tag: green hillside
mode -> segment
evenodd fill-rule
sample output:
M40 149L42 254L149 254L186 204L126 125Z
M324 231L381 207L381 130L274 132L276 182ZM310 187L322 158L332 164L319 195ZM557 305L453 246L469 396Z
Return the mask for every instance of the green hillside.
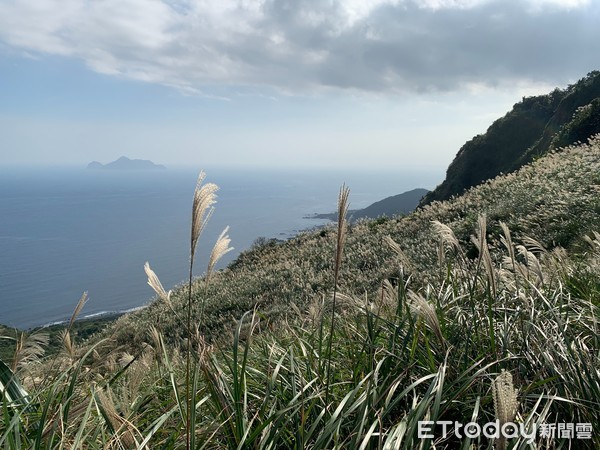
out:
M406 217L355 224L349 228L340 286L343 291L360 295L366 292L376 296L377 289L396 267L394 254L382 243L385 236L389 236L401 245L414 268L413 277L427 278L435 264L438 241L430 222L437 220L451 227L464 245L471 247L470 240L479 215L486 214L489 228L498 232L498 224L501 220L518 236L527 235L551 249L557 246L575 249L583 236L595 230L600 218L600 199L597 195L597 185L600 181L600 164L597 160L597 141L591 146L582 146L563 154L555 153L516 173L501 177L476 188L455 200L430 205ZM202 329L209 335L219 335L223 326L236 320L245 312L257 305L266 317L278 317L288 312L290 304L304 306L315 297L331 291L331 272L333 265L335 226L316 232L306 232L293 239L282 242L275 241L245 252L228 268L215 276L207 293L198 294L207 298L207 317ZM136 342L141 338L137 330L159 322L168 336L180 337L184 332L167 306L158 302L145 309L121 318L114 327L115 337L122 343ZM182 309L180 297L174 296L175 310Z
M495 121L483 135L478 135L463 145L448 168L445 180L435 189L423 198L422 205L438 200L445 200L502 173L509 173L551 150L578 142L584 142L591 136L600 132L600 119L598 102L600 101L600 71L594 71L576 83L565 89L556 89L549 94L525 98L503 117Z
M419 421L513 422L528 430L545 423L600 424L600 321L600 234L594 234L600 221L600 137L591 142L550 153L515 172L493 179L447 202L433 202L403 218L369 221L303 233L287 242L269 242L246 251L226 269L194 282L189 311L186 285L176 288L170 296L165 293L147 308L122 317L101 334L84 343L65 332L60 354L38 364L21 364L17 374L32 397L4 407L4 422L0 423L0 442L9 448L32 447L37 441L45 448L179 448L243 449L450 448L530 448L526 437L493 440L444 436L438 426L430 438L419 438ZM595 429L588 439L536 439L539 448L598 448L600 436ZM197 255L197 264L205 265L209 255ZM187 329L188 311L193 327Z

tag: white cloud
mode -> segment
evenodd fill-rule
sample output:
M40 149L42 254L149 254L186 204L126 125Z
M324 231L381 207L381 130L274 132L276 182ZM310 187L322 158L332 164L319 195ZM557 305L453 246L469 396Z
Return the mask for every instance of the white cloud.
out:
M506 83L535 81L553 84L577 78L593 68L600 50L600 33L596 24L600 16L598 5L582 0L525 0L510 2L499 0L345 0L93 0L0 0L0 41L14 49L41 55L59 55L83 60L91 69L101 73L175 87L186 92L208 91L211 86L268 87L287 92L304 92L317 88L337 88L364 91L443 91L483 83L490 86Z
M591 0L532 0L532 3L539 6L550 5L558 6L564 8L570 9L573 8L577 8L588 5L590 4Z

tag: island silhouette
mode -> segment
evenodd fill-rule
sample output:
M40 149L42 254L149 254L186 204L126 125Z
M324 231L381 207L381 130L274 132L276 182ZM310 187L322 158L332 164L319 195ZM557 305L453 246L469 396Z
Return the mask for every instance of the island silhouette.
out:
M122 156L116 160L106 164L103 164L97 161L94 161L88 164L87 169L96 170L164 170L167 168L163 165L156 164L149 160L135 159L131 159L125 156Z

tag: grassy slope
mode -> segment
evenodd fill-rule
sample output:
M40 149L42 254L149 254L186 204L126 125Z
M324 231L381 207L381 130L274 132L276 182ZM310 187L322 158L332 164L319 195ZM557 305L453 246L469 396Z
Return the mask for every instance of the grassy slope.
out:
M519 423L580 422L597 424L600 419L600 394L598 306L600 295L600 235L592 252L581 239L600 224L600 140L590 144L547 156L513 174L493 180L450 202L435 203L404 218L360 223L348 230L340 291L351 296L339 295L330 353L327 346L331 306L314 300L330 295L335 236L333 229L307 233L284 243L272 243L244 253L229 269L218 274L207 291L196 281L196 314L202 297L208 299L207 318L201 329L218 345L213 351L203 346L198 357L197 415L192 426L199 443L213 449L238 448L390 448L427 448L430 443L416 438L419 419L490 422L496 417L490 386L503 368L513 374ZM170 306L158 301L149 308L121 318L104 335L115 339L83 356L87 347L79 346L43 367L42 376L27 376L27 366L20 373L40 407L32 414L21 412L23 420L0 423L0 438L31 445L36 440L39 412L49 410L42 439L43 447L76 446L75 442L85 442L84 448L127 448L147 437L151 448L184 448L185 405L180 400L185 390L182 351L184 303L177 292ZM241 325L230 346L237 318L257 305L259 323ZM511 227L514 244L501 244L499 220ZM436 435L436 448L459 448L458 441ZM592 441L577 441L578 448L596 448L600 441L597 430ZM389 235L403 247L404 258L383 241ZM488 217L487 233L476 232L480 214ZM449 229L431 223L434 219L449 225L460 242L454 242ZM539 244L551 248L559 244L570 250L542 251ZM513 440L514 448L528 448L525 440ZM487 441L473 442L475 448L492 448ZM402 265L411 276L402 277ZM469 236L479 234L474 244Z
M450 226L461 241L472 247L469 241L479 214L486 214L490 231L497 234L499 221L505 222L517 237L524 234L536 239L549 248L559 245L568 248L577 246L583 235L596 228L600 218L600 144L596 140L592 145L579 147L552 154L515 173L499 177L471 190L461 197L447 202L436 202L404 218L366 222L353 225L349 231L341 277L341 289L348 294L375 296L383 280L397 270L394 253L382 241L388 235L398 242L411 261L414 277L425 279L431 276L437 257L438 238L433 235L431 221L437 220ZM293 304L303 307L315 298L331 292L335 232L333 228L305 233L286 242L275 243L245 252L229 268L216 276L208 290L198 289L196 305L205 297L208 303L206 319L201 328L209 337L219 336L222 330L255 306L267 317L282 317ZM184 303L179 295L174 296L172 309L157 301L145 310L121 317L110 330L120 344L138 343L145 338L140 332L153 324L159 324L168 337L175 338L183 336L183 318Z

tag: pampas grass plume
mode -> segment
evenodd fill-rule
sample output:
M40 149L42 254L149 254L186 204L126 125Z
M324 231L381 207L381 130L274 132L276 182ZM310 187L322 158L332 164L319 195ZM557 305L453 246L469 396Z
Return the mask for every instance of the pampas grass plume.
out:
M196 246L199 238L209 219L213 211L212 205L216 202L216 193L219 187L212 183L202 184L205 177L205 172L201 171L198 178L194 194L192 212L191 242L190 255L191 262L193 263Z
M217 262L227 253L233 250L233 247L230 247L231 240L228 234L229 226L227 226L222 232L219 236L211 252L208 265L206 277L206 283L208 284L211 275Z
M147 284L152 288L159 297L166 302L169 302L170 300L171 291L166 292L163 286L155 272L151 268L147 261L144 266L144 270L148 278Z

